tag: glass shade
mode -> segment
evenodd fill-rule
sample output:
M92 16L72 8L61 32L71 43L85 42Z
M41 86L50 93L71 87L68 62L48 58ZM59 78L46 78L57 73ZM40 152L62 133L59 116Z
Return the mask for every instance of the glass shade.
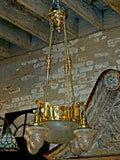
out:
M12 133L9 127L7 127L4 134L3 135L0 142L0 150L2 151L4 151L9 152L7 151L11 152L16 151L19 149L15 138Z
M71 152L73 153L73 155L77 156L81 154L82 152L82 151L78 142L77 137L75 138L72 140L71 140L69 144Z
M86 152L92 147L96 132L97 131L91 128L81 128L79 129L74 130L74 134L77 136L78 142L82 151Z
M40 126L29 126L31 127L27 127L26 130L24 138L26 139L27 143L27 148L29 152L29 153L34 154L36 154L43 145L44 144L45 136L47 132L48 129L46 127Z
M58 120L54 120L52 121L48 121L44 122L47 127L49 128L48 133L46 136L46 141L50 142L51 143L58 144L69 143L69 141L75 138L75 134L74 136L73 131L74 130L77 128L78 124L76 122L66 121Z

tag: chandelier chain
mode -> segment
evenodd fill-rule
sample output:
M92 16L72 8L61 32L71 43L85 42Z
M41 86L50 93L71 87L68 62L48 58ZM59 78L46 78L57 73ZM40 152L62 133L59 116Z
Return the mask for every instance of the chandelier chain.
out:
M59 0L57 0L57 9L61 8L60 7L59 2Z
M70 72L70 80L71 84L72 98L73 105L75 102L75 98L73 85L72 74L71 67L72 69L71 65L72 67L72 61L70 57L70 55L68 55L68 61Z
M50 34L49 47L49 52L47 60L47 78L46 76L47 80L46 84L45 97L45 103L47 101L47 97L49 84L49 78L51 67L51 54L52 44L53 30L53 21L51 21L50 25L51 23L50 28Z
M68 72L69 68L68 61L68 55L67 44L67 40L66 27L65 20L65 16L63 17L64 23L63 22L64 27L63 25L64 29L64 38L65 52L65 66L66 78L67 92L67 99L68 107L70 107L69 94L69 79Z

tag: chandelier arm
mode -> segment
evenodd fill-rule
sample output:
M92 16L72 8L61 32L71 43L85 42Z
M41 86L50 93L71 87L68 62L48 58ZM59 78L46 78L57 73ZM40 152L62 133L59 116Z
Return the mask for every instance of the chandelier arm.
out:
M49 78L51 67L51 53L52 45L53 31L53 21L51 21L50 24L51 24L50 27L50 34L49 47L49 52L47 60L47 74L46 83L45 96L45 103L47 100L48 91L49 83Z
M64 34L64 38L65 52L65 68L66 78L67 92L67 99L68 107L70 107L69 94L69 77L68 73L69 69L68 62L68 57L67 44L67 38L66 29L65 18L67 17L63 16L63 22Z

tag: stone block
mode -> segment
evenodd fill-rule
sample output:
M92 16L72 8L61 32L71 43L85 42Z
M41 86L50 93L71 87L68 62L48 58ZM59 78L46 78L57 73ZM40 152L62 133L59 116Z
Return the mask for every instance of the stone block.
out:
M20 100L23 101L31 100L32 98L32 96L30 95L27 95L20 97Z
M93 70L93 66L87 66L89 67L84 67L79 69L79 71L80 73L92 71Z
M31 94L33 94L37 93L37 89L31 89Z
M99 69L108 67L109 66L109 62L107 61L105 62L103 62L95 65L95 69Z
M110 39L107 41L108 47L114 47L118 44L116 43L120 43L120 37L116 37L112 39Z
M20 92L20 88L18 87L16 88L15 88L9 91L9 94L13 94L18 93Z
M80 74L76 74L72 76L73 81L78 80L79 80L82 81L79 79L84 78L86 77L86 73L82 73Z
M19 102L20 100L20 98L18 97L14 97L16 98L12 98L12 103Z
M106 52L104 53L95 53L94 56L96 58L104 57L105 56L109 56L110 53Z
M94 64L94 61L92 60L88 60L90 61L86 61L86 66L90 66Z
M12 87L12 85L8 85L4 87L3 86L3 90L10 90Z
M118 64L120 64L120 59L117 59L116 62Z
M66 88L61 88L58 90L58 94L65 94L67 90Z
M33 59L28 61L27 60L27 64L32 64L37 63L38 60L37 59Z
M103 35L103 32L102 31L89 35L89 39L98 37Z

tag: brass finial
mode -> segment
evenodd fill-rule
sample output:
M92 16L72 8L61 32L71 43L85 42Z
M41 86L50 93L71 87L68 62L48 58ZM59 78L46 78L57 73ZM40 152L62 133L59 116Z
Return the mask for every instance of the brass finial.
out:
M92 127L88 124L86 114L85 116L85 111L82 111L80 121L79 127L77 128L90 128Z

